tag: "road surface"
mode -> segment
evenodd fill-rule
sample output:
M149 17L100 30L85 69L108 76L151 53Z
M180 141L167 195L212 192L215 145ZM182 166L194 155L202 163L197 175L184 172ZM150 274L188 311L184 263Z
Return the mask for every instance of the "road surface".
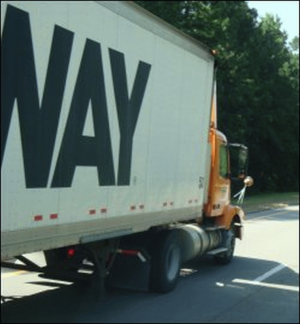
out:
M199 261L190 263L183 266L179 283L175 291L165 295L149 293L143 290L143 285L134 289L114 289L108 291L104 300L97 300L94 295L71 284L42 279L35 274L20 271L3 269L1 277L1 294L4 298L1 308L1 322L6 323L104 323L133 323L137 322L176 323L299 323L299 205L284 209L271 210L249 214L244 229L244 239L237 242L235 257L231 264L226 266L216 266L210 257L205 257ZM36 259L41 255L35 255Z

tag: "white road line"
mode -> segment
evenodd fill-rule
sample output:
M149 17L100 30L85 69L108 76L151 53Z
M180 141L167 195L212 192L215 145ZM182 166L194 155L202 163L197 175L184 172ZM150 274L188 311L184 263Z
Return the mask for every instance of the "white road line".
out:
M287 267L287 266L283 264L279 264L279 265L268 271L262 275L253 280L237 279L235 279L231 282L236 283L246 284L260 286L264 287L280 289L294 291L299 292L299 286L293 286L277 284L267 283L261 282L264 280L268 278L278 272Z
M262 287L279 289L291 291L299 292L299 286L294 286L278 284L267 283L255 281L240 279L235 279L234 278L233 283L237 283L244 284L253 285Z
M280 271L287 266L283 264L279 264L279 265L272 269L260 276L253 280L255 282L261 282L267 278Z

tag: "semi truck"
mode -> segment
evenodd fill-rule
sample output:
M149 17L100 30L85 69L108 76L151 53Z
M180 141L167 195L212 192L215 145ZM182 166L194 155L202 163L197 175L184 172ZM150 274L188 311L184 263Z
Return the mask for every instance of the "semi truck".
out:
M252 184L252 178L247 176L247 147L235 143L231 145L217 127L215 55L209 48L131 2L107 1L1 1L1 266L39 272L44 277L71 280L91 280L99 283L99 289L104 289L105 278L112 273L123 273L123 259L136 270L136 262L149 264L149 290L159 292L168 292L175 289L183 263L207 253L211 254L217 263L228 264L233 256L236 238L242 238L244 212L240 206L231 205L231 180L244 179L245 187ZM46 264L41 267L29 259L26 254L43 250Z

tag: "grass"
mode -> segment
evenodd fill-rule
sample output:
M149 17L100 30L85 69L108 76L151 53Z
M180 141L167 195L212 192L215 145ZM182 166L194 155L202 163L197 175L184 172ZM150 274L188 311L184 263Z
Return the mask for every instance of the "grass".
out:
M291 205L299 205L299 192L277 193L268 193L260 194L253 196L249 196L246 191L246 195L242 207L246 212L258 211L262 210L287 207Z

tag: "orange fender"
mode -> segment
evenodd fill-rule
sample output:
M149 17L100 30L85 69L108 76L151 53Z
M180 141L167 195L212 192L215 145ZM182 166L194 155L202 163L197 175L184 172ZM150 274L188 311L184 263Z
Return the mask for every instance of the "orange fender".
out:
M216 218L216 225L220 226L224 226L227 231L231 228L231 224L235 225L234 226L233 229L236 237L237 237L242 240L242 234L243 222L245 218L245 214L241 207L229 205L224 208L224 214Z

